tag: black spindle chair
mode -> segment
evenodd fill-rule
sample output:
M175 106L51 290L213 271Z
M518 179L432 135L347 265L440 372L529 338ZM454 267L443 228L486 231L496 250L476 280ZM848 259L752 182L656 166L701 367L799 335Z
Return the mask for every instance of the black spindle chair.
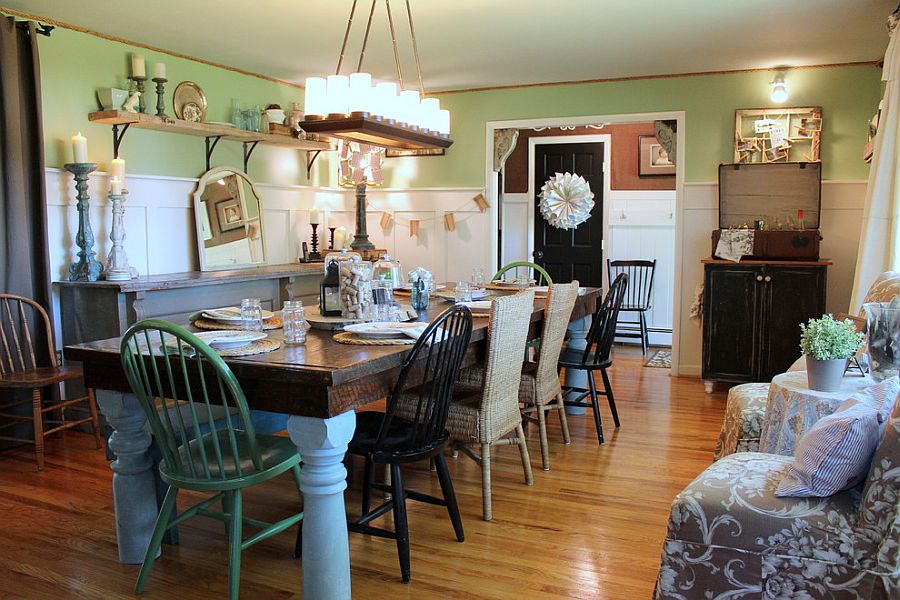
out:
M619 322L616 327L616 337L639 338L641 342L642 353L646 355L649 348L649 339L646 318L646 313L653 307L651 298L655 272L656 260L608 260L608 276L611 283L617 275L624 273L628 276L628 283L620 312L636 313L638 321L631 321Z
M629 278L623 273L615 278L606 296L595 314L588 334L587 345L579 361L571 361L563 360L559 362L560 367L570 370L586 371L588 388L562 385L565 401L565 405L593 409L594 416L599 444L604 444L601 418L599 410L598 394L606 396L617 429L620 425L612 388L606 370L612 366L612 348L616 333L616 323ZM600 371L604 385L604 392L597 392L594 376L595 371ZM567 394L571 391L578 393L576 398L570 400Z
M445 311L428 326L404 361L397 381L387 402L386 412L362 411L357 414L357 427L347 452L364 457L365 461L361 517L347 524L350 531L396 540L403 583L411 582L409 540L406 507L406 499L446 506L458 541L465 541L461 518L443 451L450 440L446 426L454 385L472 332L472 315L465 306L455 306ZM443 497L439 498L405 489L400 465L433 459ZM394 531L374 527L369 523L393 510ZM389 465L390 485L373 482L375 465ZM371 510L372 488L390 493L390 499ZM414 408L414 418L406 419L398 416L401 395L405 414L407 409ZM302 528L297 538L296 553L301 552Z

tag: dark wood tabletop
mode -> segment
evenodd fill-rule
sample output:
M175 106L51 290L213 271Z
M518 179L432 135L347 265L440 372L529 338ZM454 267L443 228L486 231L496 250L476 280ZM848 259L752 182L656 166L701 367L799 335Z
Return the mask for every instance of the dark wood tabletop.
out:
M411 346L361 346L336 343L332 338L333 331L310 329L305 346L282 345L278 350L262 354L225 359L241 384L251 408L282 413L324 418L329 418L387 396L396 379L401 365ZM66 360L82 362L86 385L91 388L121 392L131 392L120 363L119 337L89 343L66 346L64 352ZM484 359L488 318L475 318L470 345L464 360L464 366L478 363ZM587 288L577 300L570 320L577 320L594 312L600 292L598 288ZM531 321L531 337L539 337L544 305L544 299L536 299ZM427 310L419 319L428 322L451 305L438 298L433 298ZM281 339L281 329L268 332L271 338Z

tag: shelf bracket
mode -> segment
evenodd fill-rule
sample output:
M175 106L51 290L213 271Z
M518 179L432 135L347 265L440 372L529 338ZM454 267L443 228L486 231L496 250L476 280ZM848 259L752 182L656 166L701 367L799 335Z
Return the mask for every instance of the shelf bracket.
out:
M315 151L308 151L306 160L307 166L307 180L309 180L311 175L311 170L314 163L322 151L323 150L317 150Z
M131 123L125 123L120 133L119 124L112 124L114 158L119 158L119 151L120 145Z
M251 142L243 142L243 158L244 172L247 173L249 160L253 152L257 146L260 140L258 140Z
M206 170L209 171L210 169L211 157L214 150L219 141L223 136L219 135L217 136L209 136L205 137L206 153Z

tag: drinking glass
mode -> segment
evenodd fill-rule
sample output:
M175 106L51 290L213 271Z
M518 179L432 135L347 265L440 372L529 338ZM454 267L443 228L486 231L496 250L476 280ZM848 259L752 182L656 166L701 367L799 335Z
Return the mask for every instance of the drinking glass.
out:
M472 268L471 283L473 289L477 290L481 290L485 288L485 276L484 269L480 267Z
M472 291L468 281L457 281L454 294L456 302L472 302Z
M307 336L307 331L310 327L305 318L305 311L301 300L285 301L282 309L283 331L283 337L286 344L296 345L305 344Z
M247 298L242 300L241 305L241 314L242 324L241 329L248 331L263 331L262 312L259 298Z

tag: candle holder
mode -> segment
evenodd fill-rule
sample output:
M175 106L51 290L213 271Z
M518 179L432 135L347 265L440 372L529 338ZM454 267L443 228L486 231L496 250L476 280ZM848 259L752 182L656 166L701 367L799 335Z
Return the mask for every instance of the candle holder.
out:
M313 261L317 261L322 259L321 255L318 251L318 235L317 233L318 223L311 223L310 225L312 229L312 236L311 240L312 250L308 256L308 260Z
M77 196L78 230L76 237L76 244L79 248L78 254L78 261L70 266L68 280L73 281L98 281L103 266L95 257L93 247L95 240L90 221L89 206L88 182L90 173L96 170L97 166L95 163L69 163L64 165L65 170L74 175Z
M166 119L170 117L165 113L164 92L165 83L169 80L166 78L155 77L152 79L156 84L157 103L156 106L156 116Z
M107 281L127 281L132 279L135 275L134 269L129 265L127 255L123 243L125 239L124 219L125 205L127 190L123 189L121 194L109 194L108 197L112 204L112 211L113 219L110 238L113 244L112 249L108 256L108 263L104 273Z
M334 250L334 238L336 227L328 227L329 233L329 250Z
M148 79L146 76L131 76L130 79L135 82L137 89L139 93L138 104L138 112L142 113L146 113L146 108L144 96L145 86L144 82Z

